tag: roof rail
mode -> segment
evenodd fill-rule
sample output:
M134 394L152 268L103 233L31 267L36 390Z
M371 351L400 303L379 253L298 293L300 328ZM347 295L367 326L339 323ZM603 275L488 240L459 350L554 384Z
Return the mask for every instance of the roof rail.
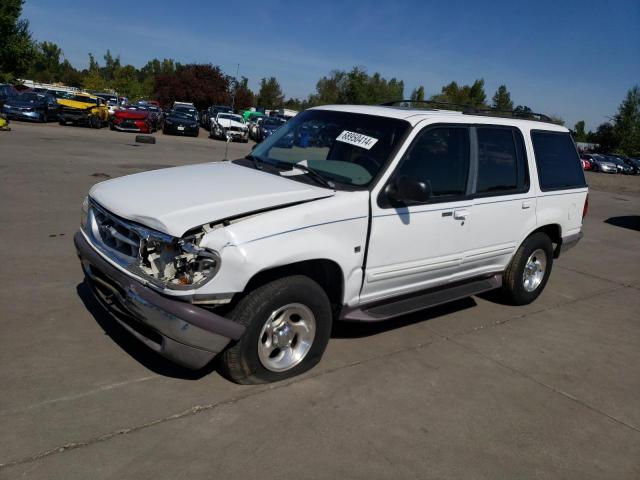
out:
M477 108L472 106L447 102L443 102L427 100L396 100L380 104L380 106L395 106L399 104L416 104L433 105L437 107L453 107L460 110L463 114L474 115L499 117L525 119L544 122L552 122L551 118L544 114L529 111L507 110L499 110L488 108Z

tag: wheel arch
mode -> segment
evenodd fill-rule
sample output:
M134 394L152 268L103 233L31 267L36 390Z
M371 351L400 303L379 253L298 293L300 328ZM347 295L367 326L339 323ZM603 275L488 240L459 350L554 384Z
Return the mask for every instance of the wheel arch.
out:
M244 292L245 294L261 286L274 280L288 276L297 275L303 275L308 277L317 282L326 293L330 301L333 310L336 311L342 306L345 286L345 278L344 273L338 263L329 259L310 259L273 267L262 270L253 275L247 283Z
M554 246L554 258L558 258L559 256L562 244L562 228L560 224L553 223L537 227L535 230L534 230L529 233L525 239L536 233L543 233L547 235L551 240Z

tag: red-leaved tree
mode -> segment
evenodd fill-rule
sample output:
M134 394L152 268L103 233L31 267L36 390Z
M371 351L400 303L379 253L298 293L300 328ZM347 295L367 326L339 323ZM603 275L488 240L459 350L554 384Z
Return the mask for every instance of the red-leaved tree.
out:
M156 75L154 81L154 96L163 107L169 107L175 101L193 102L197 109L201 110L211 105L218 104L230 104L230 80L219 67L208 64L190 64L179 66L174 73L164 73Z

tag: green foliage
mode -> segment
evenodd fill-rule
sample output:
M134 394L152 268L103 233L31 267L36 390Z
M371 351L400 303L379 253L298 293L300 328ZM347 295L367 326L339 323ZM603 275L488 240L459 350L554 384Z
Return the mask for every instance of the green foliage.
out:
M574 129L574 138L576 142L586 142L587 140L587 134L585 130L585 123L582 119L575 124Z
M274 76L269 78L262 78L260 85L260 89L256 99L258 106L268 109L274 109L282 107L284 100L284 96L280 84Z
M612 152L617 149L618 141L616 137L615 130L613 125L609 123L602 123L597 129L592 138L588 139L591 141L599 145L599 151L606 153Z
M513 110L513 103L511 99L511 96L507 89L506 85L500 85L492 99L492 108L496 110L508 111Z
M613 133L617 142L616 150L627 155L636 155L640 150L640 87L636 85L628 91L625 98L618 108L618 111L614 117Z
M338 70L332 71L328 77L321 78L316 85L316 94L310 95L307 102L302 102L304 106L308 106L328 104L362 104L366 105L377 104L392 100L403 99L404 83L396 78L384 79L378 72L370 76L363 67L355 67L348 72Z
M424 101L425 99L425 91L423 86L418 87L418 88L413 90L411 94L410 99L416 101Z
M441 88L441 93L431 97L430 100L437 102L450 103L463 106L468 106L476 108L487 108L485 103L486 99L486 95L484 91L484 79L478 79L471 85L464 85L460 88L455 81Z
M2 0L0 3L0 81L10 81L16 78L22 77L28 70L34 59L35 51L35 46L28 28L29 24L28 21L20 18L22 10L23 0Z

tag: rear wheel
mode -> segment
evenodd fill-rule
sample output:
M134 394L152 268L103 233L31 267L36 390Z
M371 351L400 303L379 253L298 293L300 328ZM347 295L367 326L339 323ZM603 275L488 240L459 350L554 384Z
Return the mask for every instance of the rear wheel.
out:
M247 328L242 338L223 353L220 359L223 373L236 383L251 384L274 382L298 375L310 369L319 362L326 348L330 336L332 317L330 302L325 292L316 282L305 276L297 275L278 279L257 288L242 299L228 317Z
M545 233L539 232L531 235L524 241L517 251L504 274L502 290L502 295L507 302L514 305L524 305L533 302L545 288L553 265L553 246L549 237Z

